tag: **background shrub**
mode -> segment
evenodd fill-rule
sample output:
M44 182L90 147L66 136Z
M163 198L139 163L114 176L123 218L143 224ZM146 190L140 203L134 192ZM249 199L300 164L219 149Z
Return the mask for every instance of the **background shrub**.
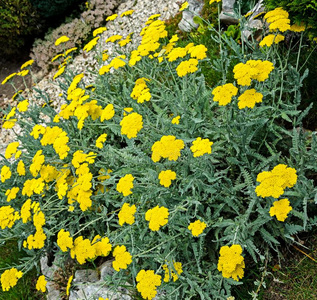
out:
M19 53L20 50L27 44L27 40L31 38L29 37L39 32L39 16L32 6L28 0L0 0L0 54L7 56L13 56Z
M312 34L316 37L317 33L317 0L291 0L293 1L285 0L265 0L265 5L268 10L274 9L277 7L282 7L290 14L290 18L293 23L300 23L302 22L309 27Z

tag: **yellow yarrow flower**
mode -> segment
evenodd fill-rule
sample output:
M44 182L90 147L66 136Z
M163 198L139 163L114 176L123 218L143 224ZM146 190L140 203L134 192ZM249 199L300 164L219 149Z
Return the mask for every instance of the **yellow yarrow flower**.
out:
M183 273L182 266L181 262L177 262L173 261L173 268L169 269L167 264L164 264L162 267L165 272L164 281L165 282L169 282L170 280L170 273L172 277L174 282L177 280L178 280L180 274Z
M27 67L28 66L32 65L34 62L34 60L32 59L27 61L23 64L22 65L20 68L21 70Z
M124 116L120 123L121 127L121 133L122 135L126 135L129 138L127 139L136 138L138 133L143 127L143 120L142 115L139 114L135 112L131 113L126 116Z
M24 176L25 174L25 166L23 161L21 160L20 160L17 166L17 172L20 176Z
M297 32L301 32L305 31L306 27L304 23L300 23L302 24L295 24L291 25L290 30L290 31Z
M115 20L118 16L117 14L113 14L113 15L107 17L106 20L107 21L111 21Z
M120 179L116 187L116 188L118 192L123 194L123 196L127 196L131 194L132 194L131 188L132 189L134 185L133 186L134 176L133 178L132 174L126 174L124 177L120 178Z
M36 284L36 289L39 291L44 292L42 293L46 292L46 288L47 282L45 279L45 277L46 276L43 275L39 276L39 277Z
M286 32L285 31L290 29L290 21L288 12L284 10L280 7L279 7L271 11L270 11L264 15L264 19L269 23L269 27L270 31L273 31L278 30L282 32Z
M191 230L193 236L198 237L204 230L207 226L208 225L204 222L199 221L201 220L197 220L194 222L190 223L190 225L188 227L189 230Z
M242 247L239 245L233 245L230 247L226 246L222 246L220 249L220 256L218 261L218 265L217 267L220 272L222 272L222 276L226 278L232 278L237 281L243 278L244 274L244 270L245 266L244 259L242 255Z
M6 206L1 206L0 209L0 225L1 229L10 228L12 228L15 222L16 221L20 219L20 216L18 212L13 209L10 205Z
M1 275L1 283L2 289L3 291L7 291L12 287L14 287L17 283L18 279L19 279L22 277L23 273L15 268L11 268L11 269L4 271Z
M96 45L98 41L100 38L101 37L97 36L84 46L83 50L87 52L91 51Z
M297 180L297 175L295 169L283 164L278 164L280 165L275 166L272 171L264 171L258 174L256 181L257 180L261 184L256 187L255 191L257 195L263 198L273 196L271 197L277 198L283 194L286 187L292 188L296 184Z
M205 154L211 154L211 147L213 144L214 143L208 140L210 139L203 139L200 137L199 137L195 140L194 140L190 149L193 153L194 158L195 157L199 157L204 155Z
M17 152L17 148L19 147L19 142L13 142L9 144L6 149L5 153L5 157L6 159L10 159L13 155L14 154Z
M107 134L101 134L97 139L95 144L97 148L102 149L103 147L103 142L105 142L107 137Z
M171 122L173 124L179 124L180 116L177 116L173 118Z
M165 187L169 187L171 184L173 182L171 181L176 179L176 173L174 171L170 170L165 170L167 171L161 171L159 174L158 179L160 180L160 184L164 186Z
M4 165L1 169L0 175L1 177L1 182L3 183L8 179L10 179L12 174L10 168L8 166Z
M54 80L63 74L65 70L65 66L62 66L55 74L53 77Z
M71 275L68 280L66 288L66 295L69 296L69 293L71 285L73 279L73 275Z
M186 9L189 5L187 1L185 1L181 6L179 10L180 11L182 11Z
M108 29L105 27L100 27L96 29L93 31L93 35L95 38L97 34L98 35L102 33Z
M274 34L270 34L268 35L262 39L262 40L259 44L260 47L264 47L265 46L270 47L273 43L278 44L279 42L284 40L285 38L284 36L279 34L275 35Z
M29 101L26 99L22 101L17 105L17 109L21 112L23 112L27 111L29 105Z
M124 12L119 16L124 17L122 16L127 16L131 15L134 11L135 10L129 10Z
M64 35L60 37L55 41L55 45L58 46L59 44L64 43L70 40L69 39L67 36Z
M154 162L158 162L161 158L166 158L171 161L176 161L180 155L180 151L185 147L185 145L183 141L178 139L177 140L175 136L168 135L170 136L163 136L160 141L155 142L151 148L152 152L152 156L151 157Z
M247 90L241 94L238 98L238 105L239 109L242 109L248 107L253 109L256 103L261 103L263 98L263 95L260 93L256 92L256 90L254 89L249 89L251 90Z
M2 81L1 85L2 84L3 85L15 76L17 75L17 73L13 73L9 75Z
M155 275L153 270L148 270L146 271L142 269L138 273L136 277L137 285L137 289L141 294L142 298L145 299L151 300L152 299L156 296L157 292L156 288L161 285L161 276L156 274Z
M68 248L71 249L73 248L73 238L71 237L69 232L64 230L65 229L61 229L58 233L57 238L57 244L63 252L67 252Z
M93 259L95 256L95 250L91 243L88 239L84 239L81 235L74 240L74 244L70 251L70 255L74 260L75 256L79 264L83 264L85 263L87 259Z
M278 201L274 201L273 204L272 208L271 206L269 213L271 217L276 216L277 220L283 222L284 222L287 217L288 213L292 210L292 208L288 199L285 198Z
M123 244L122 246L116 246L112 254L115 259L112 264L114 270L119 271L121 270L119 269L127 269L127 266L132 263L132 258L131 254L127 251L126 252L126 248Z
M163 206L161 207L157 206L153 208L148 210L145 215L145 218L148 222L149 220L149 228L153 231L157 231L161 228L160 227L165 225L168 223L168 219L169 213L167 208Z
M110 36L105 42L107 43L109 42L113 43L117 41L122 39L124 37L120 35L112 35L114 36Z
M198 69L198 60L192 58L187 61L182 61L178 66L176 69L176 71L179 77L182 77L190 73L193 73L197 71Z
M131 205L131 207L128 203L124 203L120 210L118 214L119 221L119 225L122 226L126 223L130 225L131 225L135 222L135 218L134 215L136 212L136 207L135 205Z
M7 190L5 194L7 197L7 202L9 202L14 199L16 198L16 196L20 189L19 187L14 187L12 188Z

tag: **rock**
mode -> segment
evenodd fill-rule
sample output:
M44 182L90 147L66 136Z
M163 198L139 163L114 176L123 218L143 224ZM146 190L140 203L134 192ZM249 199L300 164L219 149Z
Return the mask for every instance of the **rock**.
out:
M100 278L103 279L107 276L110 275L112 275L114 272L114 270L112 266L112 261L108 261L104 262L99 268L100 272Z
M45 278L50 280L47 280L47 284L46 286L48 294L47 295L47 299L50 300L55 300L60 299L60 293L56 284L54 284L53 277L54 279L54 274L59 268L53 261L53 264L50 268L47 264L48 260L47 256L40 258L41 271L44 276L45 274Z
M219 17L220 17L220 21L224 23L229 25L232 24L237 24L239 23L238 19L236 19L234 12L234 5L236 1L234 0L223 0L222 3L222 10Z
M98 271L89 269L84 269L86 270L77 270L75 273L74 279L73 282L76 283L93 282L97 282L99 279Z
M70 292L69 300L78 300L95 299L99 299L99 297L112 299L113 300L131 300L132 298L128 295L126 294L127 290L120 288L118 288L119 292L115 292L110 289L106 287L103 281L98 281L98 282L91 284L93 283L80 284L76 285Z
M180 30L185 32L189 32L193 29L198 28L199 24L194 23L194 17L199 15L203 7L203 2L196 0L188 0L188 7L184 12L183 10L182 18L178 25L178 26Z
M253 34L254 38L257 39L259 35L260 31L261 33L263 28L263 23L260 19L255 19L255 17L264 12L265 8L263 2L263 0L259 0L252 10L247 13L251 15L245 25L245 29L242 30L241 35L243 40L245 41L249 39L252 34Z

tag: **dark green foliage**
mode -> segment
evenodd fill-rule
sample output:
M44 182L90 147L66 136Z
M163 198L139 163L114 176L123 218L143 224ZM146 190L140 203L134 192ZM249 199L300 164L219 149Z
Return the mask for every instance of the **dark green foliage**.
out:
M46 19L46 18L50 18L56 16L64 15L67 10L69 9L75 4L82 1L74 0L29 0L32 4L38 11L41 16L42 17Z
M38 25L39 21L39 17L32 6L28 0L0 0L0 53L7 56L11 56L15 55L26 45L28 40L32 34L36 33L39 29Z
M299 23L304 22L308 27L311 26L310 30L315 37L317 34L317 0L291 0L293 1L287 0L265 0L265 4L268 10L274 9L277 7L282 7L290 14L290 18L293 23Z

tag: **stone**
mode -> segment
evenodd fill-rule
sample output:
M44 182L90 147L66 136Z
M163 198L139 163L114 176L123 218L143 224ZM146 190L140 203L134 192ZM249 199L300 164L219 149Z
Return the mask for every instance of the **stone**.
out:
M264 8L263 0L259 0L252 10L249 11L248 14L251 14L241 33L241 36L244 41L248 40L251 36L252 34L256 40L258 38L260 33L262 33L263 25L263 21L254 18L265 11L265 6Z
M99 279L98 271L89 269L85 269L83 270L77 270L75 273L74 279L73 282L76 283L93 282L97 282Z
M236 1L234 0L223 0L222 3L222 10L219 17L221 22L222 22L229 25L234 24L238 24L239 22L234 13L234 5Z
M182 18L178 25L178 26L180 30L185 32L189 32L193 29L199 28L199 24L194 23L194 17L199 15L203 7L203 2L196 0L188 0L188 8L182 12Z
M103 279L108 276L110 275L111 276L114 272L114 268L113 270L112 263L114 261L110 260L112 261L107 261L102 264L99 268L100 272L100 278Z

